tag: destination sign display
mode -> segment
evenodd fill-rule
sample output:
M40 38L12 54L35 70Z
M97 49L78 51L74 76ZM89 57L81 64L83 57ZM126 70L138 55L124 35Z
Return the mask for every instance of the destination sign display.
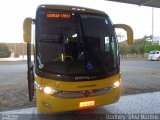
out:
M47 18L58 18L67 19L71 18L71 15L66 13L48 13L47 16Z

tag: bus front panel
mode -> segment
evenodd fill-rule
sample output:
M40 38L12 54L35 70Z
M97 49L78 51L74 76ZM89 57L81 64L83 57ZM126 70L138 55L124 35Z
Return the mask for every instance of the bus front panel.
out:
M78 110L90 108L94 108L100 106L114 103L118 101L120 96L120 86L115 86L114 83L118 81L119 83L120 81L120 75L118 74L116 75L115 75L106 79L100 80L91 81L85 82L62 82L58 83L57 81L48 79L42 78L37 78L37 82L40 79L41 79L41 81L39 85L42 87L38 89L36 91L37 106L39 111L42 112L60 112L65 111ZM56 90L54 93L50 94L46 94L43 90L46 86ZM71 87L70 88L69 90L67 86ZM79 105L82 104L81 106Z
M63 111L81 109L89 107L95 107L116 102L119 98L120 94L120 89L119 85L120 81L119 68L119 62L118 47L114 29L108 15L101 13L94 13L66 10L54 9L42 7L37 10L37 13L35 23L36 34L35 39L36 50L35 51L35 74L37 75L36 82L38 80L36 94L37 92L37 105L39 110L43 112Z

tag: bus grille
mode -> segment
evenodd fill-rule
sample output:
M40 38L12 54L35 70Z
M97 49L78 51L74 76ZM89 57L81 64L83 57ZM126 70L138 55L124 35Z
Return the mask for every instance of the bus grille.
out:
M60 91L54 94L53 95L53 96L63 98L79 98L88 97L95 96L99 95L104 94L111 91L111 90L115 88L112 86L108 86L108 87L100 89L93 90L79 91L78 92L76 91L72 92L74 91L71 92L67 91Z

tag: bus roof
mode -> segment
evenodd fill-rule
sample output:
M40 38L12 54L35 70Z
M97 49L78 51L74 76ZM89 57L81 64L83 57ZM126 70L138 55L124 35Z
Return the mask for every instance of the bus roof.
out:
M61 5L44 4L42 6L41 4L38 8L38 9L42 8L53 9L65 10L72 11L83 12L92 13L105 14L105 12L98 10L88 8L76 6Z

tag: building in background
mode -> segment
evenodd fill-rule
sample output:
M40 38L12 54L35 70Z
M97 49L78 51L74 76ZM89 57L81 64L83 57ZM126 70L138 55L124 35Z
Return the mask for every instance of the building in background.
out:
M155 44L156 44L160 45L160 36L156 37L154 37L153 42Z
M27 55L27 44L25 43L5 43L11 52L11 57L23 57ZM31 50L33 51L33 49ZM33 54L33 52L31 53Z

